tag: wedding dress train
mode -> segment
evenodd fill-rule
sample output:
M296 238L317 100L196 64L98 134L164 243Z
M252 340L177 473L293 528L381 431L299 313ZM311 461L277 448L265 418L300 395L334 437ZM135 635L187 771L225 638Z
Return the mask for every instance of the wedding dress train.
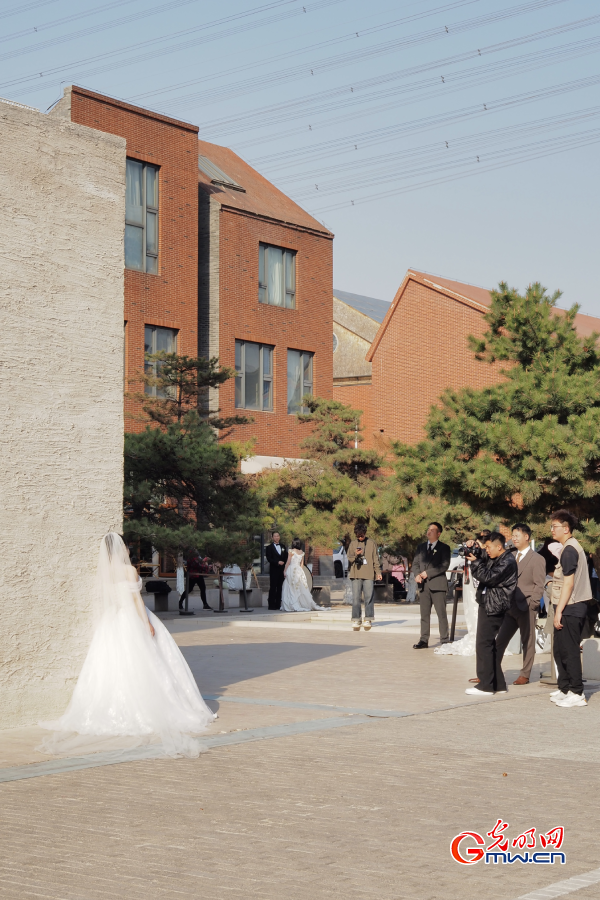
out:
M203 731L217 717L205 703L181 651L161 621L144 606L140 595L141 583L129 560L127 549L118 535L110 533L102 540L95 601L95 627L91 643L66 712L56 721L39 723L53 732L41 745L40 750L61 755L153 744L167 756L196 757L205 747L193 736Z
M290 559L285 578L282 591L281 611L300 612L325 609L315 603L312 597L302 565L304 553L291 549L290 554Z
M470 566L463 576L463 588L462 592L463 610L468 632L463 638L452 643L447 643L435 648L434 653L440 655L475 656L475 647L478 611L478 605L476 601L476 590L478 583L471 574Z

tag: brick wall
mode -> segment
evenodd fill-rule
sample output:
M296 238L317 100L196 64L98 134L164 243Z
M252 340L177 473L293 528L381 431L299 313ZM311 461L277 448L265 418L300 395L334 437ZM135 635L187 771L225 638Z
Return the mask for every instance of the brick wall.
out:
M361 418L362 440L359 444L359 449L369 449L373 447L372 398L372 384L366 382L353 384L340 384L334 383L333 393L334 399L354 409L361 410L363 414Z
M128 156L160 167L159 178L159 275L153 275L125 269L126 377L131 378L144 369L144 328L146 324L176 329L178 333L177 349L180 354L196 356L198 351L198 170L197 128L73 86L65 90L65 95L53 111L54 115L68 117L73 121L126 139ZM127 399L125 403L125 430L136 431L145 426L134 418L140 415L139 405ZM140 390L140 386L128 384L127 390Z
M254 423L234 428L233 437L238 440L256 438L255 453L261 455L293 458L301 455L299 444L309 430L309 426L301 425L294 416L287 413L287 348L314 352L313 373L313 394L331 399L333 374L332 330L333 326L332 240L296 227L280 224L224 207L221 211L219 230L219 354L222 365L235 367L235 338L274 345L274 408L272 412L250 411ZM259 241L296 250L296 309L283 309L258 302L258 273ZM219 401L223 416L236 414L233 378L220 388Z
M386 440L400 440L414 444L424 437L424 427L431 406L436 403L443 390L448 387L457 389L468 386L479 389L501 381L500 364L491 365L476 360L466 340L469 334L482 335L487 327L481 311L417 281L410 280L400 298L372 360L372 424L374 433L384 435Z

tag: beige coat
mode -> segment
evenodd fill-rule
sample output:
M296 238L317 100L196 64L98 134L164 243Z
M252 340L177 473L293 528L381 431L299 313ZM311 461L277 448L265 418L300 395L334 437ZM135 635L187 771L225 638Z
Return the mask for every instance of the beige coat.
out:
M356 538L351 542L347 554L350 565L349 578L354 579L375 580L377 576L381 574L381 569L377 553L377 549L374 541L368 537L364 542L359 542ZM367 562L359 567L355 565L356 551L358 547L364 548L364 557Z

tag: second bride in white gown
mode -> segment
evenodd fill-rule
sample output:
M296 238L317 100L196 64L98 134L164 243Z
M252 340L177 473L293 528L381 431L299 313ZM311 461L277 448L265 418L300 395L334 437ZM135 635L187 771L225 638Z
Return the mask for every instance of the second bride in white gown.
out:
M316 604L308 587L307 579L303 567L304 553L301 549L301 542L297 539L293 539L284 572L285 578L283 586L281 610L291 612L303 612L313 610L320 610L325 608Z
M126 546L118 534L110 532L101 540L94 606L95 626L91 642L69 705L60 719L39 724L53 732L41 745L40 750L60 755L128 750L143 745L153 745L159 755L196 757L204 748L194 735L203 731L217 717L204 701L183 655L162 622L144 606L140 593L141 581L131 564Z

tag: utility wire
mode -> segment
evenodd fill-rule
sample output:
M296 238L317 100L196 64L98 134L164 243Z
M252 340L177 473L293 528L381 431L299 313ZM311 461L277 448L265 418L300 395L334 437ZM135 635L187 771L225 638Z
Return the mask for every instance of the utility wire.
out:
M311 214L315 215L335 210L348 208L446 183L536 160L600 142L600 128L545 142L535 143L484 157L480 156L479 161L471 155L471 159L456 163L453 168L465 168L469 166L469 170L431 179L381 193L349 200L332 205L313 209ZM516 154L521 154L520 158L511 158Z
M359 146L361 150L393 139L448 124L488 115L490 113L511 109L577 91L600 84L600 73L584 78L514 95L437 114L406 122L398 123L340 138L333 139L310 146L275 153L256 158L250 164L256 167L273 167L280 163L279 171L295 166L304 159L317 160L330 157L332 153L345 154L354 154Z
M27 5L20 4L7 10L0 12L0 19L6 18L48 5L52 3L58 2L58 0L39 0L39 2L34 2Z
M76 73L80 79L149 60L155 61L158 57L231 36L320 9L346 2L346 0L321 0L302 6L295 0L278 0L278 1L201 25L185 29L170 35L152 39L72 63L49 68L44 71L30 74L0 84L1 88L24 85L35 80L36 84L32 89L21 90L21 94L36 92L49 86L58 86L65 81L55 82L49 85L48 82L40 83L38 79L68 72L75 80L74 68L88 63L110 59L111 63L95 68ZM188 41L160 49L155 45L186 35L197 33L219 25L246 19L264 12L277 9L283 7L294 8L262 19L258 22L249 22L229 28L212 35L203 35ZM154 48L136 56L131 55L132 51L142 48ZM129 54L122 61L114 58L124 54Z
M586 109L518 125L512 125L445 141L440 140L387 155L387 159L373 157L350 170L347 166L336 170L331 167L328 172L332 176L328 181L323 172L317 177L314 172L304 176L306 182L319 177L318 183L304 186L294 193L295 200L314 199L317 189L319 197L354 190L359 190L419 175L437 166L444 169L466 159L472 161L475 157L482 161L491 159L493 155L518 149L505 146L516 141L521 141L527 136L571 127L575 124L600 118L600 105ZM566 140L577 134L588 134L590 130L543 139L549 141ZM488 146L492 148L491 154L483 155ZM465 157L466 150L470 154Z
M212 88L198 93L186 94L170 99L168 109L192 102L216 103L270 87L275 83L279 85L306 78L339 68L355 65L359 62L399 51L403 49L443 39L488 25L493 25L500 21L567 2L569 0L529 0L524 3L498 11L458 22L451 25L443 25L407 36L385 41L362 48L357 47L347 52L308 63L304 63L276 72L269 72L244 81L236 82L217 89ZM387 31L405 21L398 19L396 23L388 23L377 28Z
M253 108L246 113L233 115L203 122L203 133L220 136L224 136L266 127L276 122L279 127L282 122L296 119L309 114L315 116L344 106L370 102L379 97L392 94L397 88L386 88L381 91L366 93L372 88L392 83L417 75L470 60L484 57L581 28L587 28L600 23L600 14L588 18L483 47L371 78L351 82L329 90L317 92L294 100ZM557 51L565 48L573 45L560 46Z

